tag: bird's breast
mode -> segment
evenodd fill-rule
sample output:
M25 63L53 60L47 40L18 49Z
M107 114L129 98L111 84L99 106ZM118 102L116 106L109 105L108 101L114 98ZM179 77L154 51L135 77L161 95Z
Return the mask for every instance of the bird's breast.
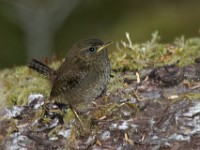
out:
M94 64L90 64L89 68L88 73L79 83L79 86L71 92L73 92L73 99L72 97L70 102L73 106L73 103L77 104L78 103L86 102L90 102L95 99L102 94L102 92L106 89L108 81L109 81L110 77L110 65L109 60L105 60L103 61L95 62Z

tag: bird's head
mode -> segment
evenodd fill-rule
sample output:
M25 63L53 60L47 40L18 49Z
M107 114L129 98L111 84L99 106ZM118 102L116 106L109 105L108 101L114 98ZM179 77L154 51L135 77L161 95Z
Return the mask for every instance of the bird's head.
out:
M75 56L76 54L77 59L78 59L85 62L96 61L97 61L103 57L105 57L107 54L107 46L111 44L113 42L104 42L98 39L94 38L90 39L82 40L74 44L74 45L71 50L70 53Z

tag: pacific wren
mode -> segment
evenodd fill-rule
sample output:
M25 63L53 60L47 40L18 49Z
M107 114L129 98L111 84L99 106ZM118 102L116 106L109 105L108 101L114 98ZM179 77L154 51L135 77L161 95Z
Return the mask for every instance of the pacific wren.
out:
M34 59L31 60L28 65L30 68L48 77L52 84L52 88L50 94L50 99L57 97L62 96L59 102L65 103L74 106L84 103L90 102L100 96L105 89L110 78L110 64L107 53L107 46L113 42L104 42L98 39L94 39L90 39L82 40L74 44L68 53L64 61L59 68L55 70L40 62Z

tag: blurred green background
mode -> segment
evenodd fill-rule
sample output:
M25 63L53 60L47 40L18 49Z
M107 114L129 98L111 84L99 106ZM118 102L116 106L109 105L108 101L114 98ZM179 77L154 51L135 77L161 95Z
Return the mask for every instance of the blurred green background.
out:
M134 43L146 41L151 38L151 33L158 30L161 37L161 42L169 42L173 41L175 37L179 37L183 35L187 38L192 37L199 37L200 33L200 0L153 0L149 1L141 0L0 0L0 69L17 65L25 64L28 59L33 57L38 59L55 54L61 57L65 56L67 51L75 41L85 38L92 37L98 37L106 41L110 40L115 41L120 41L125 39L125 32L129 32ZM115 45L110 48L115 50Z

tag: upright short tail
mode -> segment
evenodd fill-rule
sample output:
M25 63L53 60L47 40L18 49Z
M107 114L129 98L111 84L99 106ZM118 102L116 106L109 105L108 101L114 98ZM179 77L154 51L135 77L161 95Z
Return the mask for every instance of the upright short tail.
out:
M47 77L50 77L51 74L52 76L55 72L53 69L44 64L39 61L35 60L37 59L33 59L28 62L28 67L34 70L43 75Z

